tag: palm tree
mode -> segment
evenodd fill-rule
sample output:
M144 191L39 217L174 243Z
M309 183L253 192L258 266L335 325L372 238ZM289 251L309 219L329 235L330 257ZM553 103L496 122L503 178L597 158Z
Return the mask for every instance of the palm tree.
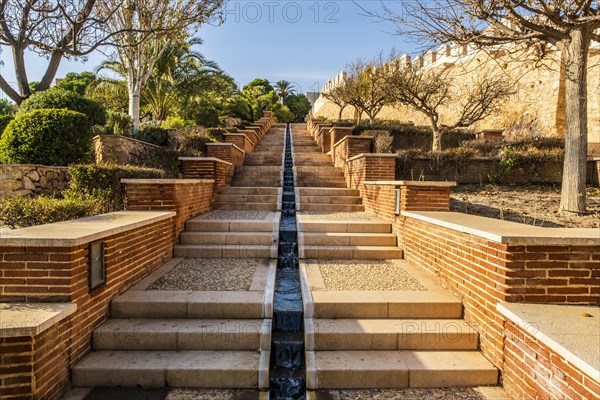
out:
M287 96L295 93L295 90L292 84L288 81L284 80L281 80L277 82L276 81L275 88L277 94L280 98L281 103L283 104Z

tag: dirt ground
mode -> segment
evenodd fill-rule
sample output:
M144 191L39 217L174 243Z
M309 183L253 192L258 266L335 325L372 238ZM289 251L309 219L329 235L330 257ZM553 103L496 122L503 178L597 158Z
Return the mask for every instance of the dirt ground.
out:
M461 185L453 188L451 199L451 210L455 211L528 224L543 227L573 227L600 228L600 188L587 187L587 205L588 215L559 212L560 194L560 185Z

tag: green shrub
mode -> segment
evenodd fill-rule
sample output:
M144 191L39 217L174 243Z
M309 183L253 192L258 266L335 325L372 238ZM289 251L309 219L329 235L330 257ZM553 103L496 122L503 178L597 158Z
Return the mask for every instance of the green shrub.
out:
M71 177L70 186L64 193L65 198L76 200L90 200L99 202L100 206L101 212L109 212L123 210L125 205L125 191L120 179L130 178L133 179L155 178L155 179L168 177L165 171L156 169L125 165L105 165L81 164L70 166L69 173Z
M0 200L0 224L14 229L37 225L76 219L101 213L101 208L99 202L93 199L60 199L43 197L30 198L13 198Z
M168 141L168 131L153 123L143 123L138 133L132 136L134 138L142 141L160 146L166 145Z
M112 110L107 110L107 116L106 123L104 126L104 134L111 134L118 135L131 136L133 128L133 121L131 117L126 113L118 111Z
M14 118L14 116L8 115L0 115L0 136L1 138L2 134L8 125Z
M374 153L392 153L393 138L390 132L386 130L366 130L362 132L362 135L369 136L373 136L374 148Z
M406 150L400 150L395 153L397 154L396 161L396 178L401 179L417 180L421 180L421 176L414 176L413 165L414 161L417 157L421 157L427 154L421 150L415 149L408 149Z
M104 125L106 121L106 115L104 109L101 104L93 100L84 97L74 92L58 88L53 88L44 91L36 92L21 104L18 114L21 114L40 109L66 109L79 112L86 115L91 125Z
M176 129L183 130L186 128L194 125L194 121L186 120L180 117L178 117L169 116L166 120L161 123L160 127L164 129Z
M69 164L87 161L90 154L92 133L88 119L84 114L69 110L43 109L19 114L6 128L0 140L0 162L5 163L26 164L30 163L38 164L64 166Z
M508 147L504 148L501 153L497 164L494 168L492 174L487 178L493 183L500 183L506 175L514 171L520 171L526 174L531 182L539 176L539 168L543 165L549 162L562 162L564 158L564 150L559 148L549 149L541 149L532 146L522 149L515 149Z

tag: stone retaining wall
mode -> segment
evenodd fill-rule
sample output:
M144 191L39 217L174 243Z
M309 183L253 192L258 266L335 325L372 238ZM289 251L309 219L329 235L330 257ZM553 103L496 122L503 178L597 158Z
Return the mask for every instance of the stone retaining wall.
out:
M0 198L11 197L33 197L39 195L43 195L52 196L60 192L68 187L69 181L68 168L51 166L20 164L22 165L0 165Z
M115 135L99 135L93 138L93 150L96 163L113 164L145 165L147 161L160 146L158 146L135 139L123 136Z

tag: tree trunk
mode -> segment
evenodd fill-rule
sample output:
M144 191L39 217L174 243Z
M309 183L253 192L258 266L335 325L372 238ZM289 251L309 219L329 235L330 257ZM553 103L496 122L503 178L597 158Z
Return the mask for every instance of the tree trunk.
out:
M140 120L140 94L138 90L134 89L129 89L129 114L133 121L133 132L134 134L139 132L141 123Z
M568 212L582 213L586 212L586 194L585 190L587 163L587 60L590 41L590 32L586 26L572 31L570 40L563 44L562 51L566 52L564 59L566 76L565 87L566 126L565 145L565 157L563 171L562 187L560 209Z
M362 112L359 108L355 107L355 111L356 119L357 120L356 125L360 125L362 121Z
M433 152L442 151L442 143L441 141L443 132L442 131L438 126L438 122L436 118L430 116L430 120L432 128L432 134L433 138L432 143L432 150Z
M342 119L342 117L343 111L345 107L345 106L343 107L338 105L339 109L338 115L338 119L336 120L341 121Z

